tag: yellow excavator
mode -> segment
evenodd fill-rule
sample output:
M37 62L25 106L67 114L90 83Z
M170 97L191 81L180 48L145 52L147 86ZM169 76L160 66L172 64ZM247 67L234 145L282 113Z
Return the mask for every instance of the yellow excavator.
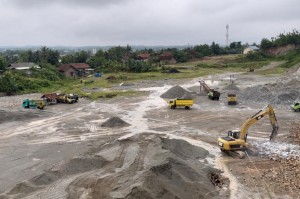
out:
M262 109L252 116L245 121L240 130L236 130L230 131L228 132L228 136L224 137L219 137L218 140L218 144L222 152L225 152L233 156L237 156L240 158L244 158L245 154L244 151L252 152L249 143L247 143L247 138L248 130L251 126L255 124L261 119L266 116L268 116L271 123L272 129L272 131L270 137L270 142L278 133L278 129L279 129L277 121L273 107L269 105L268 105Z

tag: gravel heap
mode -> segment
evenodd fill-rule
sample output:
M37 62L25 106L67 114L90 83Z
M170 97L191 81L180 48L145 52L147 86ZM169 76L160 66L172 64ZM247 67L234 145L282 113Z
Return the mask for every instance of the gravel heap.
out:
M167 138L160 135L143 133L131 137L123 140L116 140L94 148L89 153L72 158L55 165L42 173L20 183L5 192L0 193L0 198L40 198L41 195L44 198L65 198L65 196L72 198L87 198L148 199L157 199L155 198L172 199L177 198L184 199L197 199L201 198L210 199L215 199L228 198L229 193L228 180L221 175L221 171L212 167L207 161L207 158L214 158L206 149L192 145L184 140L172 139Z
M280 82L272 84L267 84L263 86L261 85L248 88L247 88L240 92L240 96L239 97L241 102L251 102L269 104L284 105L288 105L292 104L292 102L300 96L300 80L299 80L294 79L286 82Z
M114 128L121 127L130 126L130 124L129 124L118 117L112 117L106 121L103 123L102 123L101 127L105 127Z
M186 90L179 86L175 86L171 88L160 96L161 98L166 99L173 99L177 98L182 99L191 99L193 98L190 92Z
M230 84L226 86L222 89L224 92L231 93L235 93L241 90L236 86L237 85L233 83L231 84Z

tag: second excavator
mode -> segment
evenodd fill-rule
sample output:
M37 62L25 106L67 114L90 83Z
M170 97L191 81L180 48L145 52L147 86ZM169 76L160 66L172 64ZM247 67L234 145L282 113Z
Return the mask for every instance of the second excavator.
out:
M221 150L222 151L230 154L231 155L235 155L239 157L240 158L244 158L245 154L244 151L249 150L251 150L250 145L247 141L248 130L251 126L255 124L261 119L266 116L268 116L271 123L272 129L271 135L270 136L270 140L271 140L278 134L278 130L279 128L273 107L269 105L268 105L262 109L252 116L245 121L240 130L237 130L229 131L227 136L218 138L218 144Z

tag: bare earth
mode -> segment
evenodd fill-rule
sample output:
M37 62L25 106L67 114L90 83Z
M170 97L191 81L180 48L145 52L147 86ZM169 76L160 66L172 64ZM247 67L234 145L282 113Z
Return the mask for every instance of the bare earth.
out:
M76 104L60 104L48 106L43 110L25 110L20 107L23 99L28 97L33 98L41 95L0 97L0 198L124 198L129 199L150 198L183 198L297 198L300 193L299 181L300 173L299 164L299 142L293 142L296 138L290 136L290 128L300 123L300 114L289 109L289 99L285 98L284 103L272 104L275 109L280 128L279 135L273 145L268 142L270 131L270 122L266 118L250 128L248 139L251 144L265 147L259 156L249 156L242 160L222 154L216 144L217 137L226 135L228 130L239 128L245 120L267 104L267 100L255 101L246 99L235 106L227 106L225 89L230 83L229 74L202 77L209 86L222 90L220 101L210 101L200 90L198 82L201 78L185 80L165 80L115 87L115 89L135 89L149 91L144 96L116 98L92 102L83 98ZM190 110L180 109L170 110L165 101L158 97L176 84L191 91L196 103ZM234 81L241 95L250 87L261 85L282 83L291 79L290 77L278 77L274 76L264 77L252 74L234 74ZM113 117L108 126L103 124ZM283 85L282 94L286 91ZM298 81L298 77L291 77ZM292 159L290 154L295 154Z

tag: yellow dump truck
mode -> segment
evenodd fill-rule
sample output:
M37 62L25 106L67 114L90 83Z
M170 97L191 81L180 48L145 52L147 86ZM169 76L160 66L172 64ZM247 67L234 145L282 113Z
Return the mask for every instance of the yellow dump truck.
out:
M168 102L169 106L171 109L175 109L177 107L185 107L183 108L188 109L194 104L194 100L192 99L176 99L178 98L170 100Z
M237 103L237 99L236 94L228 94L227 101L228 101L228 105L236 105Z

